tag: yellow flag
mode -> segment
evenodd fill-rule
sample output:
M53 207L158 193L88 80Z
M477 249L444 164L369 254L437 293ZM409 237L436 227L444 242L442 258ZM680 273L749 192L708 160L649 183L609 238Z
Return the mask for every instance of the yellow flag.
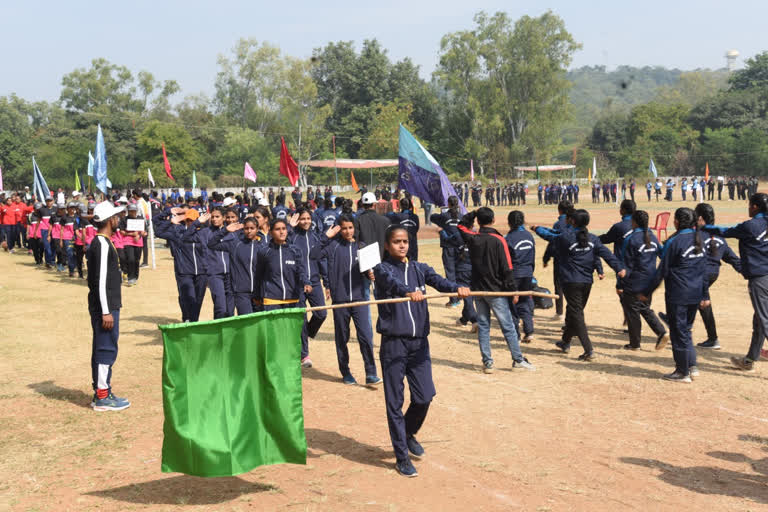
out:
M76 191L80 191L82 187L81 186L81 185L78 172L75 169L75 189Z

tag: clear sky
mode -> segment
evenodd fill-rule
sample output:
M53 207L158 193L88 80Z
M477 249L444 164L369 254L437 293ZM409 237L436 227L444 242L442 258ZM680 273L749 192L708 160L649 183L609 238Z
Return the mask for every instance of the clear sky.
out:
M636 66L653 65L684 69L725 67L724 51L733 47L741 52L742 59L768 49L765 24L768 19L768 0L734 0L726 2L711 0L648 0L643 2L551 0L543 1L454 0L316 1L212 0L137 0L126 2L108 2L43 0L38 2L4 0L0 2L0 96L13 93L30 100L55 100L59 96L62 76L78 67L87 67L93 58L102 57L135 71L148 70L159 79L176 79L182 87L182 94L212 93L219 54L228 52L240 37L252 37L278 45L284 53L300 57L310 57L313 48L325 45L329 41L377 38L395 61L409 55L427 79L437 63L440 39L445 33L471 28L473 15L480 10L491 12L506 10L513 19L523 15L539 15L549 8L565 20L566 27L584 47L575 56L572 66L603 65L611 69L623 64Z

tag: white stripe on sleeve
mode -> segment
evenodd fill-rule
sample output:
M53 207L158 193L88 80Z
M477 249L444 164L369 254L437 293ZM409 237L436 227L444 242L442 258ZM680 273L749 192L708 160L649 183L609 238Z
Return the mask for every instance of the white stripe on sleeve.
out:
M109 251L109 245L102 236L98 236L100 244L99 280L98 285L99 297L103 315L110 314L110 311L108 303L106 290L107 272L107 266Z

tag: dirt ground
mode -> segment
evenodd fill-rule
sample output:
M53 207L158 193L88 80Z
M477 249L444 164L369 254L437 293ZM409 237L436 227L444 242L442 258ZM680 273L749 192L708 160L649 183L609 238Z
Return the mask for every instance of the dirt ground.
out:
M643 351L627 353L612 273L595 286L585 315L600 358L594 363L577 362L578 343L568 356L552 350L561 330L551 311L536 310L536 339L523 349L538 371L511 370L511 359L496 325L491 334L497 373L483 375L476 337L454 323L459 311L432 303L431 349L437 394L419 438L428 454L415 463L420 477L410 480L395 474L381 389L342 386L337 368L330 319L310 346L315 367L304 372L304 405L309 454L307 465L264 466L239 477L208 479L160 473L163 415L161 393L162 340L156 325L180 320L169 251L160 249L157 270L142 270L139 286L124 289L119 356L113 378L117 394L131 399L132 407L124 412L97 414L90 409L90 331L84 282L33 267L29 256L0 253L0 510L232 510L520 510L543 511L594 510L768 510L768 364L746 374L729 369L728 357L745 353L750 340L752 311L744 280L729 267L723 269L712 295L723 351L699 351L700 377L691 385L664 382L659 377L673 368L671 350L653 351L653 338L646 326ZM591 205L594 232L605 231L618 217L616 205ZM720 224L746 219L746 203L714 202ZM425 227L421 258L442 273L439 249L431 228ZM528 222L552 224L556 215L553 207L524 206ZM552 288L551 268L539 268L544 245L539 239L537 276L543 286ZM362 379L362 360L353 341L351 348L353 374ZM682 203L653 203L650 212L671 211ZM693 340L705 339L704 325L697 318ZM211 302L207 296L202 318L212 318ZM654 305L663 310L663 290L658 290Z

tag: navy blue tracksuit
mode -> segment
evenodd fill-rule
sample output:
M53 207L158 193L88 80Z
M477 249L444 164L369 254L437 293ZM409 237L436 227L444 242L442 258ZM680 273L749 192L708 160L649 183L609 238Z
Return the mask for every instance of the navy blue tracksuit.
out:
M349 242L339 237L330 240L324 236L321 242L310 250L310 259L326 260L332 300L333 304L356 302L365 300L363 295L364 281L359 269L358 256L359 243L355 241ZM339 369L343 377L350 376L348 344L350 333L349 323L351 318L354 322L359 345L364 364L366 375L371 377L377 375L373 350L373 338L368 305L355 307L334 309L333 313L336 349Z
M312 291L304 296L299 305L301 307L306 307L307 300L311 307L324 306L325 300L321 279L328 288L327 262L309 258L311 249L321 243L321 239L315 230L305 231L297 227L289 236L289 242L299 250L312 286ZM301 334L302 346L301 355L302 359L309 355L308 342L309 337L314 338L327 317L327 313L324 309L312 313L310 321L305 320Z
M259 234L255 240L247 239L241 231L232 233L225 230L222 230L214 233L208 243L208 249L215 251L227 251L230 256L230 271L235 306L238 316L254 312L253 299L260 299L261 281L261 267L258 248L262 245L262 240Z
M472 265L468 247L466 245L459 249L458 248L455 264L456 281L460 286L467 287L471 287ZM475 324L477 321L477 314L474 305L474 301L471 295L463 299L463 306L460 321L464 326L468 323Z
M450 209L439 214L434 214L430 217L430 221L441 228L440 235L440 246L442 249L442 257L446 278L453 281L457 281L456 270L456 261L464 245L463 238L458 229L460 218L453 219ZM457 303L459 299L451 298L450 303Z
M391 440L397 460L401 462L409 459L406 439L419 431L426 417L430 402L436 393L432 377L428 338L430 324L427 301L378 305L379 317L376 331L382 335L380 353L387 417ZM457 284L444 279L426 264L408 261L402 262L392 260L386 255L384 261L375 268L375 285L374 292L376 299L403 297L408 293L418 290L426 292L425 286L429 285L441 292L456 292ZM411 396L408 410L403 414L402 409L404 402L404 378L408 379Z
M229 260L229 253L225 251L208 249L206 253L207 284L210 291L213 304L214 319L230 317L234 314L234 296L232 292L230 276L228 270L230 265ZM182 243L196 243L208 247L209 242L216 232L221 231L227 232L224 227L217 228L211 225L204 226L196 220L182 236Z
M696 353L691 336L691 330L699 304L705 297L706 279L706 260L703 248L697 253L695 249L695 239L701 235L692 229L683 229L674 234L665 244L662 253L662 261L646 294L649 295L664 279L665 289L666 311L677 372L688 376L690 366L696 366Z
M718 236L712 235L708 237L704 235L705 240L703 244L704 248L706 264L705 299L710 300L709 289L715 283L719 276L721 261L728 263L738 272L741 273L741 261L724 239ZM711 304L705 307L699 307L699 312L705 325L707 333L707 341L717 341L718 337L712 306Z
M623 215L621 221L612 225L608 232L599 236L600 241L605 245L613 243L613 253L621 262L622 254L622 246L625 239L631 235L632 231L632 215ZM617 277L616 286L617 289L623 289L622 280ZM624 311L625 320L628 313L622 301L622 307Z
M517 230L509 232L505 238L507 242L512 260L516 291L531 291L533 287L532 280L535 267L535 242L532 235L521 225ZM518 334L518 338L521 338L519 324L521 319L523 324L523 333L527 336L532 335L534 331L533 318L534 303L532 297L520 296L516 305L511 297L509 301L510 309L515 320L515 324Z
M207 283L207 273L205 265L207 249L205 245L196 242L186 243L181 240L183 236L189 228L183 224L173 224L168 220L166 215L153 218L156 236L166 239L169 243L174 260L174 269L179 295L179 302L182 314L182 321L198 322Z
M644 294L652 284L656 270L656 261L661 251L661 245L653 233L649 232L650 243L646 246L645 241L645 230L637 228L626 237L621 245L621 258L628 274L622 280L623 291L621 298L626 317L629 334L629 345L633 348L639 348L641 340L641 327L640 316L646 321L657 337L665 334L666 330L657 315L651 308L651 296L647 295L649 300L645 302L638 299L638 294Z

